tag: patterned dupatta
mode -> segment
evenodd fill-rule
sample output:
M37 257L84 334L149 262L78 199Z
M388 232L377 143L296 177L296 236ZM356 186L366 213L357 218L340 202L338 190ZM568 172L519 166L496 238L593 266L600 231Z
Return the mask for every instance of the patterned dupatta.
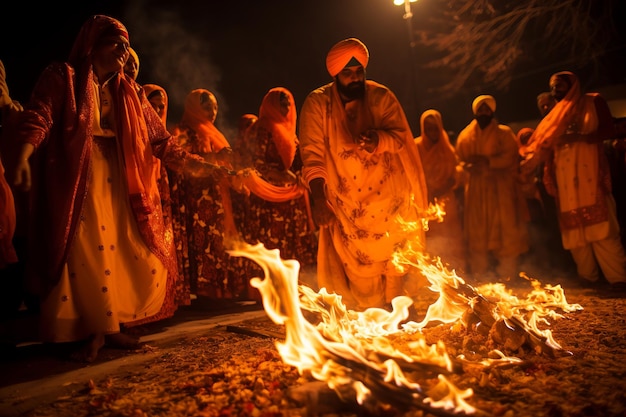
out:
M298 142L296 134L296 124L297 114L293 97L290 91L282 87L271 88L264 97L259 112L259 118L253 131L254 133L259 126L270 132L285 169L288 170L292 165L295 155ZM277 186L265 181L254 169L248 169L244 175L243 180L244 184L251 192L267 201L276 202L284 202L304 196L308 199L305 186L299 182L292 185ZM282 115L280 108L280 102L281 94L286 94L292 104L287 115Z
M131 205L137 215L146 215L152 213L154 209L153 203L155 195L159 195L153 180L155 173L155 166L146 124L142 114L141 102L137 93L126 78L121 76L114 79L113 92L114 106L116 107L118 144L122 151Z
M152 185L153 169L153 158L146 125L142 115L141 103L136 90L124 76L118 73L112 81L111 90L113 105L117 112L116 125L119 145L121 149L129 192L132 207L137 215L148 215L154 210L151 197L157 192ZM95 15L82 26L72 48L68 61L75 69L78 82L78 88L75 92L79 114L93 116L94 112L93 103L93 89L89 88L95 77L92 61L92 54L101 39L111 36L122 36L128 39L128 32L122 23L115 19L104 15Z

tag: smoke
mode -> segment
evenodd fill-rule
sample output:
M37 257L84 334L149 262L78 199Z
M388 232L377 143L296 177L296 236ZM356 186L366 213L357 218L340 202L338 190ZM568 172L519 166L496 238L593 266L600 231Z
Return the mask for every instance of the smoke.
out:
M228 110L228 105L219 90L219 84L222 78L222 71L211 62L211 43L203 36L202 19L191 21L183 19L180 9L172 6L166 10L156 6L150 7L150 2L143 0L134 2L128 2L123 14L122 20L129 30L131 44L138 54L140 62L139 74L137 81L142 84L153 83L161 86L167 91L169 100L168 111L168 125L176 125L182 116L186 97L193 89L203 88L212 92L218 100L218 112L216 124L230 141L236 134L236 127L222 125Z

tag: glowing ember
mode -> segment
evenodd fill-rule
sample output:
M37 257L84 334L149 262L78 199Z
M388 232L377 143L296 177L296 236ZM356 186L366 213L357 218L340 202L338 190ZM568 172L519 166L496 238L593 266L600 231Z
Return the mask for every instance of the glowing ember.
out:
M409 249L395 257L394 261L399 268L419 271L430 283L428 289L439 294L437 301L430 305L422 322L407 321L413 300L405 295L392 300L393 311L374 308L361 312L346 310L339 295L328 293L323 287L318 293L306 286L298 285L299 263L294 260L282 260L278 250L267 250L261 243L254 246L243 243L230 254L252 259L262 267L265 278L253 278L250 283L261 292L265 311L274 322L285 326L285 341L276 344L283 361L297 368L301 374L308 373L317 380L323 381L342 398L353 397L360 405L371 398L396 405L431 409L443 409L457 413L473 414L477 410L465 401L473 395L472 389L459 389L447 378L469 365L484 367L520 364L521 360L494 350L485 358L472 362L462 355L450 358L442 341L428 345L422 331L428 323L463 323L467 328L480 325L495 329L502 322L502 338L508 337L507 332L514 332L538 351L550 354L561 348L548 331L540 329L538 325L549 325L548 320L563 317L556 309L567 312L583 309L578 305L568 305L561 286L541 288L539 281L528 279L534 289L523 299L516 297L501 284L489 284L475 288L444 267L439 259L431 260L420 252ZM468 321L468 311L475 317Z

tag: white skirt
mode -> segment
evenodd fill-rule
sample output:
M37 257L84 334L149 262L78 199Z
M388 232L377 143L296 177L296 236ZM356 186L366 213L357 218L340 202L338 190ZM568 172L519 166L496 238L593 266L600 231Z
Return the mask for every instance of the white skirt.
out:
M99 139L113 141L104 146L93 144L91 176L80 222L67 262L64 266L60 281L43 302L41 308L41 339L45 342L68 342L82 340L96 333L110 334L120 332L120 324L148 317L158 313L165 298L167 271L160 260L151 253L141 237L129 205L126 182L119 164L114 138Z

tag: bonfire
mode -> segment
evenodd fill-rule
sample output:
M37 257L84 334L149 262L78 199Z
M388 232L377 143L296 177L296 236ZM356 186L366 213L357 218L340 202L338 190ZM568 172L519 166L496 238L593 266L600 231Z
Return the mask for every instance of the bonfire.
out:
M473 388L459 388L452 381L453 376L472 371L524 365L524 361L503 351L514 351L523 346L541 355L569 355L552 336L549 326L551 321L561 318L568 313L583 309L579 304L569 304L560 285L542 285L539 281L523 275L532 288L524 298L517 297L500 282L474 287L446 268L438 258L432 259L418 250L408 249L396 255L394 262L399 267L419 274L428 280L427 289L438 297L429 307L420 322L410 319L410 312L415 300L407 296L396 297L392 302L392 311L373 307L362 312L349 310L344 306L340 295L330 294L322 287L318 292L298 283L299 265L296 260L281 260L279 250L268 250L261 244L254 245L242 244L231 255L248 257L258 263L264 271L264 278L254 277L250 283L261 292L265 311L273 322L285 327L285 341L276 341L276 346L284 362L297 368L299 372L323 382L344 401L355 401L363 407L386 404L396 409L418 408L435 415L454 414L474 414L479 411L471 402ZM461 331L487 334L495 347L482 355L474 355L470 358L462 353L452 358L442 340L428 344L424 332L428 327L443 324Z

